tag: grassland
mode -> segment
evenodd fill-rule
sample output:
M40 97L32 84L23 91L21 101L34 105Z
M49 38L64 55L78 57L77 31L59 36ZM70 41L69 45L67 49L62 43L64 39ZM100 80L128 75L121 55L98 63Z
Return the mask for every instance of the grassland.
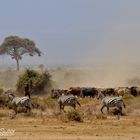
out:
M117 116L111 115L105 115L105 117L98 117L101 115L99 111L99 100L87 98L83 99L79 99L82 106L77 108L80 112L84 122L69 121L66 117L65 113L60 114L59 112L57 103L50 103L51 99L45 99L47 107L43 110L39 109L33 109L31 114L27 114L21 113L17 115L14 119L10 119L10 116L13 110L5 109L0 109L0 128L11 129L15 129L15 133L14 136L6 137L0 137L0 139L5 138L9 140L119 140L139 140L140 138L140 97L129 99L125 100L127 107L125 110L126 114L125 116L121 116L119 120L118 120ZM67 111L72 108L67 107L66 110ZM47 101L48 100L48 104Z

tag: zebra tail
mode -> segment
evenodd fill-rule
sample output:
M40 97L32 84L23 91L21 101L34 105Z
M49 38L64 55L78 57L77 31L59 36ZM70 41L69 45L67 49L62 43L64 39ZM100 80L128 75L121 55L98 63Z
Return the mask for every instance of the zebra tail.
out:
M82 105L77 101L77 103L80 107Z
M126 106L124 102L123 103L124 108L126 108Z
M30 102L32 107L35 108L35 104L31 102Z

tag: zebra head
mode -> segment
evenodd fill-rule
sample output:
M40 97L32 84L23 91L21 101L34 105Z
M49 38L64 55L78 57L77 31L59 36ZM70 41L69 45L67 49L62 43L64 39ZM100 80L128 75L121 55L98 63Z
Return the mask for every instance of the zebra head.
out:
M101 92L99 92L97 96L98 101L99 99L103 100L101 99L105 98L105 95Z
M7 90L6 92L5 90L6 101L12 101L15 96L16 95L14 95L12 90Z

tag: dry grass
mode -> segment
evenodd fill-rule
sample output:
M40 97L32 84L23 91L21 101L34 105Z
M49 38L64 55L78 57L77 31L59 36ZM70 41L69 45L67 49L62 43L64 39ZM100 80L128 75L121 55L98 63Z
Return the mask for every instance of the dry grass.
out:
M45 96L41 98L36 97L32 97L34 102L43 107L33 109L31 114L19 113L14 119L10 119L9 115L13 112L8 109L0 109L0 128L11 128L16 130L15 136L11 137L8 137L8 140L37 140L41 139L42 140L94 140L113 140L132 140L130 139L139 140L140 138L140 97L135 98L131 99L125 99L126 107L125 111L127 115L125 116L121 116L119 121L116 116L112 115L104 115L100 113L99 106L100 101L92 98L78 99L82 107L76 107L82 116L83 122L81 123L73 121L69 121L68 116L67 118L67 113L59 113L59 109L58 107L57 100L54 100L49 97ZM70 111L72 107L66 107L66 112Z

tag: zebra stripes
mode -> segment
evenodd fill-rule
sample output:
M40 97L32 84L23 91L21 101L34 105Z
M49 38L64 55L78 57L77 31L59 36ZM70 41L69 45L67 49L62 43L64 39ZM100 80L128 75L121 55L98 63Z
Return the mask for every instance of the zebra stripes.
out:
M80 104L75 96L71 95L63 95L59 97L58 101L60 109L60 113L62 109L64 112L64 107L66 106L70 106L74 108L75 109L76 108L76 104L78 104L80 107Z
M30 108L31 102L28 96L22 97L15 97L15 96L11 90L9 90L5 92L6 98L7 96L7 101L11 101L13 110L14 110L17 115L17 108L18 106L25 107L26 108L26 112L30 111L29 112L31 111L31 106Z
M116 107L119 111L122 116L122 107L123 105L125 109L125 105L124 102L122 98L122 96L116 97L106 97L101 93L98 94L98 100L100 97L101 101L101 109L100 109L103 114L103 110L105 106L106 107L109 114L109 107Z

